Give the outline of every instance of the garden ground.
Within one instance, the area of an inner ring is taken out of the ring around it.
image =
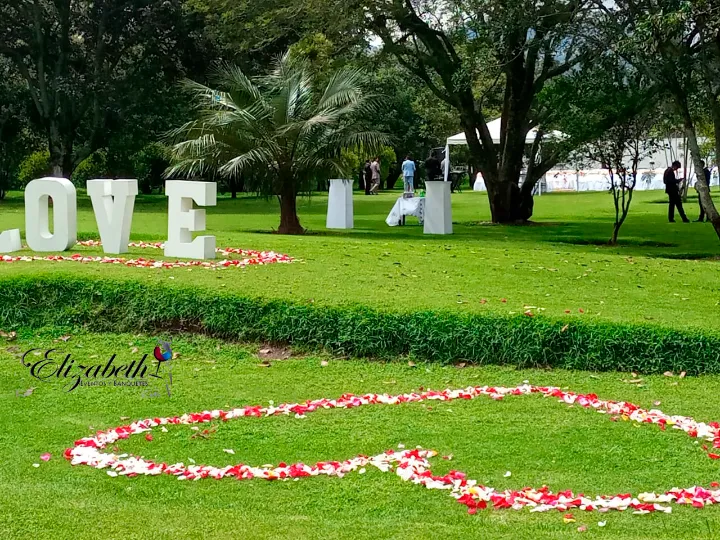
[[[104,471],[70,466],[61,454],[77,438],[135,419],[251,404],[265,404],[369,392],[401,393],[424,388],[455,388],[483,384],[513,386],[524,382],[562,386],[578,392],[595,392],[602,398],[624,400],[707,421],[720,418],[720,403],[713,396],[719,377],[685,378],[653,376],[628,384],[628,374],[443,367],[433,364],[377,363],[324,356],[303,356],[261,364],[255,348],[194,336],[173,336],[173,349],[181,355],[174,361],[172,395],[148,399],[132,388],[81,388],[65,393],[60,382],[33,381],[17,359],[17,350],[56,348],[86,362],[103,362],[114,352],[122,362],[153,349],[155,335],[62,333],[69,329],[20,331],[20,335],[0,350],[0,416],[3,420],[0,478],[0,538],[98,538],[310,538],[573,538],[584,524],[589,538],[717,538],[720,533],[720,508],[675,507],[672,514],[591,513],[574,511],[576,523],[564,523],[561,511],[535,515],[527,511],[485,510],[472,517],[444,491],[427,490],[374,470],[341,478],[315,478],[284,482],[216,480],[183,483],[172,477],[110,478]],[[710,460],[694,440],[679,432],[625,422],[610,422],[607,416],[532,395],[496,401],[483,398],[449,403],[417,404],[316,412],[304,419],[286,417],[242,419],[220,424],[210,439],[190,438],[197,432],[186,426],[172,427],[149,442],[138,436],[120,443],[120,449],[154,459],[224,465],[239,462],[255,464],[352,458],[359,453],[372,455],[401,444],[435,449],[452,460],[433,458],[434,471],[462,470],[477,481],[503,489],[546,484],[555,490],[572,489],[588,494],[658,491],[720,480],[718,461]],[[39,458],[46,451],[53,455],[46,463]]]
[[[459,313],[518,314],[528,310],[537,318],[564,321],[635,323],[717,334],[719,245],[709,224],[666,224],[663,193],[638,193],[618,247],[603,246],[612,229],[611,198],[606,194],[558,194],[537,198],[534,226],[489,226],[485,194],[465,193],[452,196],[456,235],[427,237],[417,225],[389,229],[383,222],[396,194],[356,198],[356,230],[330,233],[324,229],[326,197],[317,196],[300,204],[300,220],[311,232],[299,238],[267,234],[277,223],[277,203],[254,198],[220,199],[217,208],[208,209],[208,233],[218,236],[218,245],[280,251],[302,260],[296,264],[220,270],[143,269],[91,264],[37,262],[0,264],[1,320],[19,333],[0,347],[0,456],[0,538],[89,538],[93,537],[160,538],[412,538],[478,536],[484,538],[573,538],[585,524],[588,536],[614,538],[717,538],[720,534],[720,508],[674,508],[672,514],[633,515],[574,512],[576,523],[564,523],[562,514],[487,510],[471,516],[445,492],[426,490],[373,470],[340,478],[311,478],[296,482],[220,481],[180,482],[171,477],[110,478],[102,471],[68,465],[61,453],[78,438],[134,419],[250,404],[266,404],[369,392],[402,393],[423,387],[438,389],[490,384],[514,386],[525,381],[553,385],[710,421],[720,419],[720,402],[713,398],[720,376],[679,377],[443,365],[399,358],[383,363],[313,354],[262,364],[255,346],[188,334],[173,335],[174,361],[172,395],[146,399],[134,388],[80,388],[68,393],[61,384],[34,381],[16,356],[31,348],[57,348],[87,362],[100,362],[114,353],[125,360],[151,350],[163,333],[90,333],[71,327],[42,328],[41,321],[75,316],[93,317],[95,291],[86,288],[76,310],[69,291],[60,295],[69,305],[16,299],[4,278],[94,277],[103,283],[123,279],[181,289],[190,285],[240,296],[288,300],[305,305],[364,305],[393,311],[444,310]],[[452,461],[434,458],[433,471],[462,470],[478,481],[501,489],[548,484],[553,490],[572,489],[589,495],[663,490],[719,481],[718,462],[710,460],[695,441],[676,431],[609,421],[604,415],[533,396],[494,401],[482,399],[429,406],[421,404],[317,412],[301,420],[286,417],[240,420],[221,425],[208,440],[192,439],[191,427],[176,427],[148,442],[141,437],[122,442],[121,449],[161,460],[223,465],[235,462],[254,464],[350,458],[404,445],[436,449]],[[132,240],[164,241],[167,223],[165,198],[138,197]],[[25,227],[21,194],[15,193],[0,204],[0,228]],[[79,237],[85,239],[99,237],[88,198],[79,197]],[[34,328],[20,326],[14,316],[27,309]],[[161,254],[132,248],[130,256],[163,258]],[[101,255],[98,249],[76,247],[73,252]],[[138,304],[127,308],[132,315],[151,308]],[[216,320],[236,323],[227,312]],[[39,458],[46,451],[53,455],[46,463]],[[173,307],[164,295],[162,309]]]
[[[85,275],[157,282],[194,285],[237,292],[246,296],[285,299],[319,305],[359,304],[396,310],[449,309],[458,312],[522,313],[531,305],[534,313],[557,318],[631,322],[679,328],[698,328],[715,333],[720,289],[716,276],[720,246],[710,224],[667,223],[665,197],[662,192],[638,192],[621,235],[620,247],[604,246],[612,231],[612,201],[608,193],[554,194],[536,198],[534,226],[491,226],[485,193],[453,194],[454,235],[438,237],[425,236],[417,223],[391,229],[383,222],[398,193],[369,197],[356,195],[354,231],[327,231],[324,226],[327,197],[320,195],[302,201],[299,210],[301,221],[310,233],[297,238],[268,234],[279,222],[277,203],[246,196],[235,200],[220,197],[217,208],[208,208],[207,233],[217,236],[218,245],[284,252],[303,261],[297,264],[217,272],[194,269],[161,271],[69,263],[21,263],[0,265],[0,277],[12,275]],[[137,198],[131,240],[164,241],[167,228],[167,202],[163,196]],[[13,193],[0,204],[0,230],[25,226],[21,193]],[[81,195],[79,202],[78,230],[80,239],[99,238],[89,199]],[[160,253],[132,248],[131,257],[162,257]],[[72,252],[101,255],[101,250],[77,247]],[[696,216],[697,200],[692,198],[687,205],[689,216]]]

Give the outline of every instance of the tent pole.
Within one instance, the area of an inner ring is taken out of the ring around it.
[[[450,147],[449,143],[446,143],[445,152],[445,157],[444,162],[445,160],[444,175],[444,181],[448,182],[449,176],[449,164],[450,166],[449,155]]]

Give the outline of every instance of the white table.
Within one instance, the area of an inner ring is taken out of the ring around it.
[[[421,197],[405,198],[400,196],[396,202],[386,220],[386,223],[391,227],[400,225],[404,225],[406,215],[407,216],[416,216],[420,224],[424,224],[425,206],[425,198]]]

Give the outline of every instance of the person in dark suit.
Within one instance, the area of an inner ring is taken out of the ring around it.
[[[665,191],[669,198],[668,218],[671,223],[675,222],[674,216],[676,207],[684,223],[689,221],[684,211],[679,190],[679,185],[685,178],[676,179],[676,171],[681,168],[681,163],[678,161],[674,161],[671,167],[669,167],[664,171],[663,181],[665,185]]]
[[[425,162],[425,168],[427,176],[427,180],[431,181],[438,180],[442,173],[441,168],[441,162],[437,157],[437,153],[433,150],[429,158]]]
[[[363,170],[364,180],[364,185],[365,195],[370,195],[370,191],[372,182],[372,173],[371,164],[370,160],[366,160]]]
[[[705,161],[701,161],[701,165],[703,169],[703,178],[698,181],[704,181],[708,188],[709,191],[710,185],[711,174],[710,170],[706,166]],[[706,217],[706,213],[703,207],[701,202],[699,192],[698,195],[698,201],[700,209],[700,213],[699,218],[695,221],[699,222],[703,222]]]

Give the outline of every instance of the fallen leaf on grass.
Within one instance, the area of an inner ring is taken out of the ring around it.
[[[36,389],[35,387],[31,387],[24,391],[22,395],[24,396],[22,397],[28,397],[33,394],[34,390]]]
[[[235,453],[233,449],[223,449],[224,452],[229,454],[234,455]]]
[[[408,361],[408,367],[416,367],[416,364],[412,361]]]
[[[461,362],[457,364],[456,363],[454,367],[458,369],[461,369],[466,367],[466,363],[465,362]]]
[[[323,367],[327,367],[329,364],[329,362],[325,360],[323,360],[320,362],[320,366]]]
[[[686,374],[686,372],[684,371],[680,373],[679,378],[685,378]]]
[[[139,352],[139,348],[137,347],[133,347],[131,351],[132,354],[135,354]]]
[[[270,350],[272,349],[267,348],[259,350],[259,354],[268,354],[272,351]]]
[[[511,477],[512,475],[513,474],[509,471],[507,471],[504,475],[505,478]]]
[[[638,384],[643,382],[643,379],[635,379],[627,380],[628,379],[622,381],[629,384]]]
[[[264,360],[260,363],[256,365],[259,367],[271,367],[271,363],[267,360]]]
[[[667,377],[672,377],[674,376],[673,372],[669,371],[667,371],[662,374]]]
[[[487,300],[483,298],[483,299],[480,300],[480,304],[486,304],[487,302]]]
[[[66,342],[71,339],[72,336],[68,335],[65,335],[58,338],[60,341]]]
[[[568,324],[567,324],[562,327],[561,332],[562,333],[566,332],[568,330],[569,326]]]
[[[17,337],[17,333],[14,331],[8,332],[0,331],[0,337],[4,338],[8,341],[14,341]]]
[[[507,299],[506,298],[502,298],[499,300],[503,303],[507,303]]]

